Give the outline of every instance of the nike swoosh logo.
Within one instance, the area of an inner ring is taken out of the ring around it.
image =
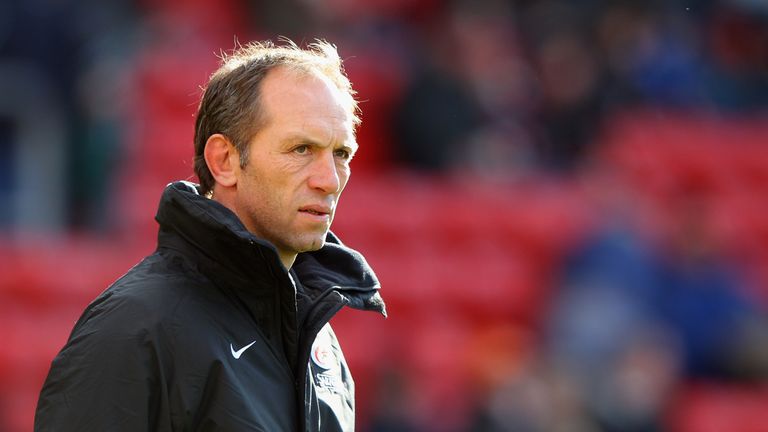
[[[239,359],[244,352],[249,348],[257,342],[255,341],[251,342],[251,343],[236,351],[231,343],[230,342],[230,347],[232,356],[236,359]]]

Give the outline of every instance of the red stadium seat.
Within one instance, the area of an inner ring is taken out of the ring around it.
[[[674,432],[719,432],[723,431],[744,432],[768,432],[768,423],[765,416],[765,411],[768,406],[768,388],[762,387],[745,387],[711,384],[691,385],[683,391],[680,397],[674,405],[669,417],[669,431]]]

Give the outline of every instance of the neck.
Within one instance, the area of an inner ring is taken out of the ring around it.
[[[238,213],[234,202],[234,198],[229,189],[218,188],[215,186],[209,198],[219,202],[221,204],[228,208],[242,221],[243,220]],[[285,251],[278,248],[277,250],[279,259],[287,270],[290,270],[296,258],[297,253],[290,251]],[[253,234],[253,229],[246,224],[246,228]]]
[[[278,250],[278,255],[280,260],[283,264],[285,266],[286,270],[290,270],[292,266],[295,261],[297,254],[295,253],[289,253],[282,251]]]

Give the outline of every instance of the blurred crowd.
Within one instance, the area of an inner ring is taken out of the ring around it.
[[[606,134],[622,117],[642,113],[656,121],[683,115],[715,122],[758,122],[768,114],[768,2],[744,0],[452,0],[294,0],[274,1],[246,0],[5,0],[0,5],[0,237],[9,245],[31,232],[55,236],[75,232],[98,236],[145,235],[152,242],[152,216],[161,187],[168,181],[191,177],[192,125],[200,87],[217,64],[216,54],[241,42],[284,35],[302,44],[319,36],[337,44],[362,104],[361,152],[353,164],[356,176],[372,178],[406,172],[411,180],[466,178],[476,182],[557,185],[565,196],[573,185],[591,217],[572,242],[564,243],[537,286],[548,293],[536,317],[523,324],[510,317],[473,333],[467,346],[455,346],[456,354],[468,357],[459,403],[431,404],[446,411],[426,415],[418,384],[394,362],[371,373],[361,404],[361,431],[635,432],[690,431],[670,417],[669,407],[680,397],[680,386],[694,382],[768,384],[768,277],[753,277],[751,270],[768,262],[750,261],[725,246],[712,218],[722,212],[712,184],[689,178],[674,182],[662,193],[647,193],[648,184],[606,165]],[[768,159],[753,162],[756,168],[746,201],[764,201],[768,193]],[[767,156],[768,139],[754,153]],[[768,259],[765,243],[752,247]],[[700,151],[694,144],[684,158]]]
[[[194,112],[197,90],[215,64],[214,54],[244,41],[285,36],[305,42],[319,35],[338,44],[357,85],[366,122],[360,138],[367,147],[362,168],[396,165],[427,171],[469,170],[489,175],[518,176],[531,170],[565,174],[583,165],[605,118],[627,108],[645,106],[747,115],[768,105],[768,8],[764,2],[743,0],[608,1],[455,0],[291,1],[122,0],[107,3],[90,0],[11,0],[3,3],[0,24],[0,74],[4,92],[0,126],[3,197],[0,225],[11,228],[70,227],[100,228],[109,223],[105,211],[119,166],[148,136],[141,134],[160,118],[185,123]]]

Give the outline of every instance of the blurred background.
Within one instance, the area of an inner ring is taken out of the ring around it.
[[[0,5],[0,408],[0,431],[30,431],[38,392],[51,362],[86,304],[155,247],[156,225],[153,219],[162,188],[172,180],[192,178],[192,142],[194,115],[201,87],[218,63],[217,55],[240,42],[287,36],[302,44],[320,36],[338,45],[364,112],[359,152],[334,228],[346,243],[364,253],[380,277],[390,317],[345,310],[333,320],[358,385],[358,430],[365,432],[405,431],[626,432],[768,432],[768,88],[768,3],[762,0],[573,1],[479,0],[209,0],[4,0]]]

